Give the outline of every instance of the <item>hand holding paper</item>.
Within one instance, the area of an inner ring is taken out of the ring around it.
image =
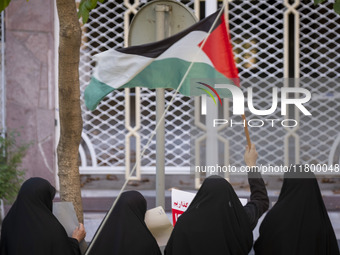
[[[72,234],[72,238],[74,238],[78,240],[78,242],[80,242],[85,239],[86,234],[84,226],[82,223],[79,223],[79,226],[76,228],[75,229]]]
[[[159,246],[164,246],[166,245],[169,238],[173,229],[173,227],[164,210],[161,206],[154,208],[147,211],[145,215],[145,222],[148,228],[152,234],[155,238]]]

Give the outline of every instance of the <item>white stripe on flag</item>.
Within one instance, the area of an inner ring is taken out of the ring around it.
[[[115,50],[109,50],[102,53],[95,55],[94,58],[96,61],[96,67],[94,68],[93,75],[96,79],[116,89],[125,84],[135,77],[135,75],[140,72],[153,61],[153,58],[150,58],[138,55],[122,53]]]
[[[193,31],[183,38],[174,44],[157,58],[159,60],[169,58],[178,58],[184,60],[188,62],[205,63],[213,66],[211,61],[206,54],[202,51],[198,45],[202,42],[207,35],[207,33],[202,31]]]

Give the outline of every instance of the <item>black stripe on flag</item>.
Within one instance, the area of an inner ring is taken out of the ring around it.
[[[203,31],[208,33],[216,18],[219,14],[220,10],[203,19],[197,23],[186,29],[172,36],[162,40],[156,42],[145,44],[123,48],[115,49],[121,53],[138,55],[147,57],[151,58],[155,58],[162,54],[165,51],[175,43],[187,35],[191,32],[196,31]],[[221,23],[220,17],[214,28],[215,30]]]

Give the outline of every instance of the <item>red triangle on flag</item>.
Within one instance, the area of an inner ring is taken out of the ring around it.
[[[222,14],[220,18],[220,23],[211,33],[208,37],[202,49],[209,58],[213,64],[216,70],[228,78],[233,79],[235,84],[239,87],[238,77],[239,79],[238,72],[234,59],[231,42],[230,41],[230,37],[227,31],[224,14]],[[203,41],[199,43],[199,47],[202,45]]]

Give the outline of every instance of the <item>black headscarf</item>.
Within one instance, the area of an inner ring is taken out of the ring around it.
[[[146,210],[146,200],[138,191],[125,191],[120,197],[113,211],[109,214],[104,226],[96,238],[95,243],[92,244],[88,254],[99,255],[159,255],[161,254],[158,244],[147,227],[144,221]]]
[[[302,168],[302,173],[295,172],[292,167],[291,172],[285,173],[283,184],[278,200],[271,210],[267,214],[260,227],[260,235],[254,246],[255,253],[258,255],[338,255],[339,251],[336,238],[328,215],[325,207],[317,181],[314,174],[310,172],[305,172]],[[295,169],[300,172],[300,166]]]
[[[248,254],[252,246],[253,239],[252,232],[249,220],[241,203],[230,183],[221,177],[217,176],[209,176],[203,183],[189,207],[178,219],[165,250],[165,255],[204,255],[210,254],[219,255],[244,255]]]
[[[55,193],[55,189],[47,180],[40,178],[31,178],[22,185],[16,200],[4,220],[2,226],[1,232],[0,251],[1,255],[24,255],[28,254],[41,255],[63,255],[80,254],[78,242],[74,239],[68,238],[66,231],[52,213],[52,203]]]

